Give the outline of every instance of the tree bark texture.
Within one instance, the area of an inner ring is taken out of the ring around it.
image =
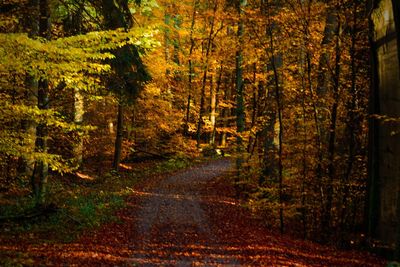
[[[46,188],[48,176],[48,164],[42,160],[38,160],[35,164],[35,169],[32,176],[31,182],[33,191],[37,206],[42,206],[45,202]],[[47,0],[39,0],[39,36],[46,39],[50,39],[50,13],[49,4]],[[39,123],[36,128],[36,139],[35,143],[36,151],[46,153],[48,148],[47,145],[47,138],[48,132],[47,127],[45,123]],[[48,81],[42,78],[42,79],[38,81],[38,108],[44,110],[49,109],[49,88]]]
[[[197,142],[197,147],[200,147],[202,131],[202,127],[204,123],[203,118],[203,117],[205,113],[205,89],[207,80],[207,76],[209,64],[209,58],[211,51],[211,46],[212,44],[214,31],[215,17],[218,5],[216,0],[214,4],[213,15],[211,19],[210,26],[210,30],[209,35],[207,40],[207,44],[205,54],[205,60],[203,68],[203,72],[200,103],[199,116],[197,126],[196,138]]]
[[[123,136],[123,105],[122,100],[120,95],[120,98],[118,102],[118,106],[117,123],[117,129],[115,143],[114,157],[113,164],[113,168],[117,171],[119,170],[119,166],[121,159],[122,146]]]

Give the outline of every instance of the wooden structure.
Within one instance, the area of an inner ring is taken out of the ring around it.
[[[400,29],[399,24],[399,0],[370,0],[370,24],[371,32],[373,79],[371,89],[370,108],[372,116],[379,115],[371,120],[370,129],[369,180],[368,229],[370,237],[380,242],[382,247],[387,248],[391,251],[395,250],[395,258],[399,260],[400,252],[400,155],[400,102],[399,33]]]

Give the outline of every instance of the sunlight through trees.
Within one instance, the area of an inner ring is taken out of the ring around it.
[[[76,177],[78,172],[89,177],[95,172],[101,181],[117,177],[124,171],[136,171],[125,164],[147,160],[160,160],[185,167],[188,162],[200,157],[230,157],[236,164],[231,176],[237,199],[242,201],[253,214],[262,218],[265,224],[285,234],[344,247],[368,247],[400,261],[400,103],[400,3],[395,0],[184,0],[110,0],[94,1],[72,0],[7,0],[0,3],[0,187],[5,199],[12,199],[11,204],[0,197],[0,206],[15,205],[21,197],[29,208],[45,209],[54,202],[60,209],[65,201],[57,198],[57,187],[69,177]]]

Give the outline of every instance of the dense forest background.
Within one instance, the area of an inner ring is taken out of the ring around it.
[[[345,247],[361,244],[393,249],[395,240],[381,243],[374,238],[372,227],[376,213],[371,207],[371,186],[378,186],[368,182],[371,121],[398,123],[398,118],[385,116],[371,111],[370,100],[376,64],[373,59],[375,29],[371,12],[377,7],[375,22],[386,15],[386,6],[375,1],[373,6],[358,0],[243,0],[139,1],[117,0],[86,1],[80,0],[7,0],[0,3],[0,188],[4,199],[29,198],[33,207],[41,209],[57,198],[52,186],[56,180],[72,174],[91,172],[102,175],[106,165],[120,172],[126,162],[145,157],[151,158],[188,160],[200,156],[233,156],[237,165],[233,177],[237,194],[252,211],[281,232],[295,234],[303,238],[338,244]],[[397,127],[391,133],[398,142]],[[391,18],[399,19],[389,6]]]

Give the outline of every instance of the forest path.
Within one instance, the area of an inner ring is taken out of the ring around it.
[[[365,253],[339,251],[334,248],[300,240],[295,240],[288,236],[282,236],[266,228],[263,222],[252,217],[248,210],[242,207],[234,197],[235,193],[227,174],[232,166],[232,161],[228,159],[221,159],[190,168],[156,181],[140,190],[134,190],[130,201],[132,208],[123,214],[132,221],[132,234],[128,242],[130,255],[124,261],[135,266],[382,266],[382,262],[370,255]]]
[[[365,252],[345,251],[303,240],[298,240],[286,235],[281,235],[272,229],[267,229],[262,221],[253,217],[249,211],[241,206],[234,198],[235,193],[228,172],[232,164],[229,159],[221,159],[198,165],[172,174],[148,177],[130,190],[132,195],[128,197],[126,207],[117,212],[118,221],[105,224],[99,228],[82,234],[81,238],[71,243],[61,243],[55,242],[6,245],[0,244],[0,249],[22,253],[28,257],[22,266],[384,266],[383,261]]]
[[[239,266],[239,260],[226,249],[216,249],[224,245],[218,240],[218,234],[209,221],[207,212],[204,206],[213,201],[231,203],[205,190],[210,182],[223,174],[230,169],[231,162],[226,159],[213,162],[182,171],[161,181],[156,188],[147,192],[136,192],[140,195],[145,195],[137,216],[138,222],[136,227],[139,238],[134,247],[136,252],[131,259],[140,265],[153,264],[182,266],[205,265],[223,265]]]

